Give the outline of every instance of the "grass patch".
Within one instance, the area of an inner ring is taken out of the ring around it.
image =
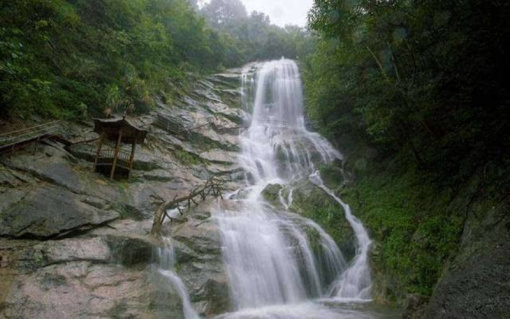
[[[453,197],[449,191],[440,191],[411,173],[394,175],[389,172],[372,172],[361,177],[356,183],[345,189],[342,197],[352,206],[353,210],[362,220],[370,230],[372,236],[380,245],[381,251],[373,257],[373,264],[384,273],[396,278],[406,292],[418,293],[426,295],[430,295],[436,283],[442,274],[445,264],[457,251],[461,233],[465,218],[449,207]]]
[[[194,154],[187,152],[183,150],[175,150],[174,155],[179,162],[186,166],[191,166],[200,164],[204,164],[204,161],[198,156]]]

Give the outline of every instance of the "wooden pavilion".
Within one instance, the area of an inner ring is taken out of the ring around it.
[[[100,135],[99,142],[94,165],[94,171],[110,176],[110,179],[119,178],[129,178],[133,167],[135,152],[137,144],[143,144],[148,132],[138,128],[123,117],[124,118],[102,119],[94,119],[95,124],[94,131]],[[112,141],[115,143],[113,148],[105,148],[104,146],[106,141]],[[124,144],[132,145],[130,153],[121,149]]]

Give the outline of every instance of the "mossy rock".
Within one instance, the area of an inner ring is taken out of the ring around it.
[[[318,187],[307,180],[305,180],[293,185],[293,202],[289,209],[290,210],[314,221],[322,227],[335,241],[341,250],[347,262],[355,256],[356,242],[355,235],[350,225],[346,219],[344,210],[338,203]],[[288,191],[284,189],[284,194]]]
[[[339,191],[345,184],[345,179],[344,172],[342,168],[342,160],[337,160],[332,163],[326,165],[322,165],[318,168],[321,174],[321,177],[325,185],[331,189],[335,191]]]
[[[263,189],[262,194],[263,198],[269,203],[275,207],[280,207],[281,205],[279,197],[279,192],[283,189],[282,185],[278,184],[269,184]]]

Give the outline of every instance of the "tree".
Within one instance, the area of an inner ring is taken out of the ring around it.
[[[379,148],[379,153],[390,157],[408,152],[414,160],[408,165],[417,165],[424,170],[442,176],[456,172],[463,176],[471,174],[475,167],[503,148],[505,143],[500,137],[502,128],[507,126],[504,106],[508,100],[508,91],[504,89],[504,71],[508,66],[507,50],[502,45],[509,42],[509,4],[495,1],[468,0],[461,3],[439,0],[414,2],[406,1],[336,1],[316,0],[309,17],[311,27],[321,34],[322,42],[308,73],[307,82],[313,95],[309,98],[310,113],[328,127],[339,123],[345,115],[362,123],[349,128],[362,126],[365,133],[365,141]],[[467,157],[475,159],[471,168],[460,171],[460,162]],[[325,91],[320,85],[334,81],[342,84]],[[328,96],[337,96],[337,100],[326,106],[320,104]],[[338,125],[328,134],[346,134]],[[353,132],[353,136],[360,136],[359,132]]]
[[[240,0],[211,0],[209,4],[205,5],[203,9],[203,13],[212,26],[217,27],[221,27],[225,28],[242,20],[247,17],[247,13],[246,9]]]
[[[1,2],[0,9],[0,95],[1,116],[36,114],[51,117],[67,117],[82,116],[87,113],[95,115],[101,114],[104,108],[114,108],[121,112],[127,109],[137,112],[145,112],[154,106],[158,94],[172,94],[168,81],[186,81],[186,71],[207,72],[215,70],[223,63],[225,46],[220,35],[210,29],[187,0],[76,0],[72,1],[58,0],[26,0],[22,1]]]

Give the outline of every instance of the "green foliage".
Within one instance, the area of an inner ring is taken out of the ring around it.
[[[505,159],[510,141],[507,133],[509,96],[506,81],[506,72],[509,68],[510,4],[499,1],[468,0],[464,1],[433,0],[425,1],[316,0],[309,17],[311,28],[321,34],[316,52],[302,63],[308,114],[316,126],[346,154],[344,168],[356,174],[356,180],[344,190],[343,198],[353,206],[353,210],[366,224],[380,247],[372,260],[379,273],[388,274],[399,281],[404,291],[430,295],[445,266],[457,252],[466,214],[479,187],[484,190],[479,201],[486,201],[497,194],[508,194],[508,187],[503,185],[508,179],[508,164]],[[468,184],[478,175],[483,175],[484,186]]]
[[[403,152],[411,155],[408,167],[417,166],[422,172],[433,175],[439,184],[455,184],[466,180],[480,166],[495,158],[500,157],[509,144],[509,137],[504,133],[508,128],[508,112],[509,94],[506,87],[505,72],[509,67],[508,52],[510,33],[510,4],[497,1],[470,0],[461,2],[447,1],[332,1],[316,0],[310,15],[310,26],[322,35],[316,54],[304,64],[305,87],[307,94],[308,114],[331,140],[337,140],[345,151],[350,152],[359,144],[367,144],[377,149],[380,160],[389,159]]]
[[[21,0],[2,2],[0,8],[0,115],[25,116],[31,114],[61,118],[82,117],[88,114],[96,116],[108,109],[114,112],[145,112],[155,105],[156,96],[162,92],[171,92],[170,82],[185,81],[185,72],[194,71],[206,72],[215,69],[223,63],[223,57],[215,52],[223,50],[224,45],[218,35],[207,27],[204,20],[200,18],[186,0],[92,0]]]
[[[263,13],[254,11],[248,15],[244,6],[239,0],[212,0],[209,4],[205,5],[201,12],[212,27],[220,33],[224,40],[225,48],[224,54],[229,57],[225,60],[225,66],[236,66],[257,60],[279,59],[283,56],[287,58],[291,58],[295,59],[299,56],[305,56],[313,50],[313,38],[310,33],[302,28],[295,26],[287,26],[283,28],[271,24],[269,17]]]
[[[457,251],[465,217],[450,206],[452,194],[447,191],[440,193],[433,186],[412,173],[397,175],[392,172],[371,172],[363,176],[355,185],[346,189],[342,197],[351,204],[353,209],[371,231],[374,239],[380,244],[381,250],[379,254],[374,255],[373,263],[386,274],[397,278],[405,291],[429,295],[442,274],[444,265]]]
[[[248,16],[242,3],[236,0],[214,0],[202,10],[215,32],[210,28],[205,19],[199,16],[196,1],[182,0],[21,0],[1,3],[0,8],[0,110],[1,117],[39,115],[44,117],[67,118],[80,118],[90,115],[99,117],[102,113],[145,112],[153,108],[159,95],[171,100],[177,86],[171,83],[189,81],[188,72],[204,73],[227,67],[237,67],[248,61],[285,56],[294,57],[300,52],[309,52],[304,30],[295,27],[279,28],[270,24],[268,17],[260,13],[254,13]]]
[[[187,166],[191,166],[200,164],[204,164],[201,158],[191,153],[187,152],[183,150],[175,150],[174,155],[177,159],[178,161]]]

